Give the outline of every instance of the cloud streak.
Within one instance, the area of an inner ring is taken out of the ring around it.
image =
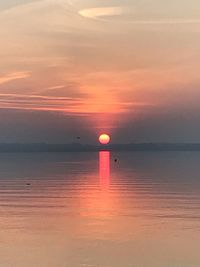
[[[10,82],[14,80],[22,79],[26,78],[30,76],[30,72],[26,72],[28,71],[24,72],[14,72],[0,76],[0,84],[2,84]]]
[[[101,113],[105,110],[102,109],[102,104],[94,103],[90,101],[79,98],[65,97],[57,97],[37,95],[1,94],[0,95],[0,109],[13,109],[30,110],[53,111],[75,114],[85,113],[89,114],[94,113],[95,114]],[[139,107],[143,108],[148,106],[152,106],[151,104],[143,102],[131,102],[133,103],[126,102],[120,103],[116,101],[113,101],[112,105],[120,106],[121,113],[128,112],[132,108]],[[119,110],[112,110],[105,112],[112,114],[118,113]]]
[[[128,12],[128,7],[125,7],[118,6],[114,7],[110,7],[94,8],[84,9],[79,11],[79,14],[84,17],[87,18],[94,19],[103,18],[111,16],[116,16],[121,15]]]
[[[175,18],[161,19],[134,19],[134,14],[137,18],[137,10],[133,7],[116,6],[114,7],[108,7],[94,8],[84,9],[79,11],[79,14],[83,17],[90,19],[102,20],[107,21],[115,21],[113,18],[117,17],[117,21],[130,23],[133,24],[198,24],[200,23],[200,19],[188,18],[179,18],[173,17]],[[125,17],[128,16],[128,18]]]
[[[70,112],[76,112],[78,106],[82,105],[82,100],[77,98],[77,99],[72,98],[68,97],[53,97],[49,96],[33,95],[29,95],[9,94],[0,94],[0,108],[20,109],[39,110],[57,111]]]

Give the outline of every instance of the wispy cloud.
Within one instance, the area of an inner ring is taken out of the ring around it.
[[[65,85],[57,85],[53,86],[46,88],[46,90],[51,90],[60,89],[65,87]]]
[[[200,23],[200,19],[164,19],[166,20],[161,19],[159,20],[131,20],[130,23],[137,24],[198,24]]]
[[[122,113],[127,112],[131,109],[140,107],[143,108],[147,106],[152,106],[151,104],[143,102],[124,102],[122,103],[114,99],[111,104],[111,102],[102,104],[103,103],[94,103],[92,99],[86,101],[82,98],[64,97],[57,97],[37,95],[2,94],[0,94],[0,109],[13,109],[30,110],[53,111],[68,113],[73,114],[85,113],[89,114],[94,113],[105,113],[109,114],[113,113],[114,114],[120,112]],[[112,105],[114,107],[118,107],[117,110],[108,108]]]
[[[121,21],[119,22],[127,22],[133,24],[198,24],[200,23],[200,19],[198,18],[195,19],[190,17],[186,18],[179,18],[173,17],[175,18],[161,19],[140,19],[134,18],[134,13],[138,18],[138,13],[136,9],[132,6],[131,7],[121,6],[113,6],[115,7],[110,7],[92,8],[80,10],[79,13],[81,16],[86,18],[93,19],[108,20],[112,17],[119,16],[117,17],[123,16],[123,18],[119,20]],[[127,14],[128,18],[125,18]]]
[[[109,7],[93,8],[80,10],[79,13],[82,16],[87,18],[96,19],[102,17],[114,16],[121,15],[124,13],[128,12],[128,10],[131,10],[126,7],[117,6],[115,7]]]
[[[26,78],[30,76],[30,72],[24,71],[26,72],[14,72],[0,76],[0,84],[2,84],[13,81],[13,80],[22,79]]]
[[[56,111],[74,112],[76,111],[78,106],[82,104],[82,100],[78,98],[76,99],[68,97],[53,97],[49,96],[33,95],[5,94],[0,94],[0,108],[19,109],[39,110]]]
[[[0,10],[4,10],[3,11],[12,9],[19,6],[22,6],[30,4],[31,3],[44,1],[42,0],[25,0],[27,1],[21,0],[17,0],[19,1],[14,2],[16,1],[2,1],[2,3],[0,5]]]

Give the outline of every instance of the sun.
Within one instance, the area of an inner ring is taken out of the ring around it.
[[[104,145],[108,144],[109,143],[111,139],[109,135],[107,134],[101,134],[99,137],[99,142]]]

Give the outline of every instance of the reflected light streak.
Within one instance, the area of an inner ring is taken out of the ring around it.
[[[100,151],[99,154],[99,170],[100,184],[104,187],[108,187],[110,183],[110,152],[108,151]]]
[[[81,209],[80,213],[83,218],[87,217],[91,220],[95,219],[97,224],[97,228],[102,227],[102,231],[107,234],[108,228],[108,224],[107,219],[112,213],[117,211],[119,206],[115,197],[110,190],[110,151],[100,151],[99,154],[99,172],[97,176],[93,174],[88,179],[86,184],[82,187],[80,189],[79,197],[81,205]],[[86,232],[87,236],[90,231],[86,226]],[[94,233],[90,233],[94,238]],[[102,220],[105,220],[103,224],[102,225]],[[112,228],[111,224],[108,229]]]

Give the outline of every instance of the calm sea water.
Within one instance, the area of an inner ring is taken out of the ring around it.
[[[0,154],[0,267],[7,267],[200,267],[200,153],[189,152],[125,153],[117,153],[101,152],[99,153],[33,154]]]

